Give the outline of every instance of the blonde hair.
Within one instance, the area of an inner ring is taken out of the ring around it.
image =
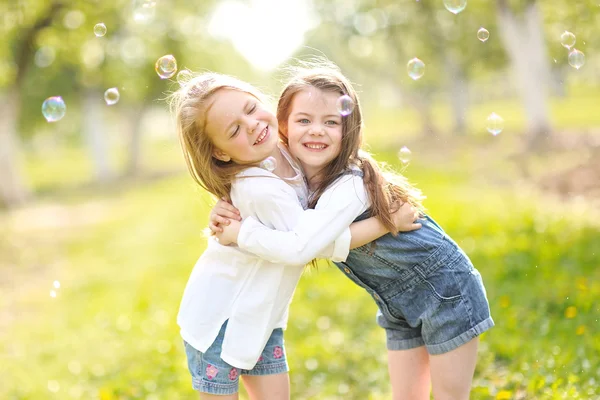
[[[400,174],[382,171],[383,166],[376,162],[368,152],[361,150],[364,127],[361,108],[358,96],[351,83],[341,72],[336,65],[326,59],[318,58],[309,61],[305,61],[296,66],[287,67],[287,70],[292,76],[284,87],[278,102],[277,115],[280,137],[287,146],[287,125],[294,97],[298,93],[306,89],[315,88],[328,92],[349,96],[354,103],[354,108],[351,114],[342,117],[342,138],[340,154],[320,171],[318,186],[309,199],[309,207],[313,208],[324,191],[342,175],[347,172],[351,165],[357,165],[363,171],[365,187],[371,202],[371,216],[377,217],[392,233],[396,234],[397,230],[391,215],[398,208],[398,202],[408,202],[423,212],[422,201],[424,197],[419,190],[409,184],[406,178]]]
[[[206,131],[206,114],[210,105],[210,100],[220,89],[230,89],[248,93],[264,103],[265,98],[264,94],[250,84],[233,77],[216,73],[204,73],[194,77],[180,88],[169,96],[170,108],[176,119],[176,128],[187,167],[193,179],[203,188],[219,198],[225,197],[229,198],[232,181],[238,173],[251,166],[238,164],[232,161],[222,161],[212,157],[215,147]]]

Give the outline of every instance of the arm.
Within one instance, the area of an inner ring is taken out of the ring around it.
[[[351,223],[350,230],[352,238],[350,244],[350,249],[355,249],[373,241],[390,232],[377,217],[372,217],[358,222]],[[419,211],[412,207],[407,203],[403,203],[396,211],[392,213],[394,223],[399,232],[405,232],[420,229],[422,225],[414,222],[419,218]]]
[[[293,265],[304,264],[317,257],[322,250],[335,241],[332,258],[334,261],[345,260],[349,251],[351,236],[348,228],[355,218],[367,208],[367,197],[362,178],[353,175],[349,175],[341,178],[335,183],[323,194],[314,210],[305,210],[297,222],[288,231],[284,232],[276,227],[272,229],[263,225],[255,218],[249,217],[244,220],[239,231],[238,242],[239,247],[270,261]],[[267,202],[273,196],[269,192],[264,199],[256,198],[257,202]],[[236,222],[232,220],[232,225],[223,227],[226,232]],[[281,207],[283,198],[274,202]],[[256,216],[263,222],[261,215]]]
[[[232,188],[232,198],[235,204],[239,206],[241,213],[245,218],[244,226],[249,220],[264,230],[288,231],[294,228],[305,215],[305,211],[298,200],[296,193],[287,183],[272,177],[255,177],[251,179],[245,179],[237,185]],[[330,258],[336,260],[345,258],[347,254],[350,240],[350,228],[346,226],[338,230],[328,232],[319,236],[325,240],[315,239],[309,243],[309,247],[292,249],[285,255],[283,260],[269,256],[268,252],[260,253],[252,252],[263,259],[284,264],[299,265],[305,264],[315,258]],[[229,225],[223,225],[219,226],[226,232],[215,232],[221,244],[226,245],[231,242],[226,239],[227,233],[239,228],[239,221],[230,218]]]

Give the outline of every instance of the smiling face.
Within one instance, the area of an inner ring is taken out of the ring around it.
[[[238,90],[225,88],[216,91],[207,107],[205,129],[215,148],[212,156],[223,161],[232,161],[238,164],[248,164],[258,162],[269,156],[275,151],[278,140],[278,126],[276,116],[266,108],[264,104],[251,94]]]
[[[317,88],[311,87],[295,93],[292,101],[285,133],[288,139],[289,150],[300,162],[308,179],[315,177],[328,164],[340,154],[342,139],[342,118],[337,110],[336,103],[341,94],[331,91],[323,91]]]

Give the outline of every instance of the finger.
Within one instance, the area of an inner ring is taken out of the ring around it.
[[[413,231],[421,228],[422,226],[422,224],[420,223],[415,223],[411,225],[410,230],[411,231]]]
[[[216,216],[215,220],[214,220],[216,224],[225,225],[229,225],[230,223],[230,219],[228,218],[223,217],[219,215],[220,216]]]
[[[215,211],[218,213],[216,214],[222,217],[224,217],[237,220],[241,220],[241,217],[236,213],[232,211],[227,209],[222,208]]]
[[[218,225],[211,222],[209,224],[209,228],[213,233],[218,233],[223,232],[223,229],[219,226]]]

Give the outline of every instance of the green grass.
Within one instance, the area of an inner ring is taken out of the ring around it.
[[[208,199],[185,175],[124,189],[45,198],[40,205],[56,204],[65,214],[60,217],[58,226],[43,224],[28,211],[3,216],[2,273],[10,278],[0,302],[5,320],[1,328],[0,398],[12,399],[69,398],[129,399],[140,398],[172,399],[193,397],[175,318],[181,293],[193,264],[203,249]],[[468,252],[484,277],[496,327],[483,336],[472,399],[536,399],[597,398],[600,345],[598,338],[599,256],[597,248],[600,238],[592,210],[581,204],[560,204],[524,188],[474,184],[467,164],[441,171],[416,162],[406,172],[427,193],[429,211]],[[374,323],[375,303],[334,268],[325,265],[304,275],[295,297],[286,338],[294,399],[389,399],[384,334]],[[55,299],[49,296],[54,279],[62,284]]]
[[[129,181],[124,184],[96,187],[86,185],[92,168],[81,149],[66,149],[41,157],[26,157],[26,172],[40,200],[27,207],[0,216],[0,399],[195,399],[175,319],[181,295],[191,269],[206,244],[203,234],[210,202],[207,195],[195,187],[183,170],[176,142],[148,148],[147,167],[156,171],[166,166],[180,168],[183,173],[159,180]],[[507,129],[498,138],[482,135],[474,140],[455,140],[445,134],[436,148],[414,141],[413,161],[405,174],[427,194],[426,207],[454,239],[465,249],[484,278],[496,327],[484,334],[471,399],[598,399],[600,367],[599,305],[600,289],[600,210],[585,201],[560,201],[519,180],[515,166],[505,158],[515,144],[510,130],[520,131],[524,123],[516,105],[507,103],[474,107],[470,115],[473,127],[493,108],[507,120]],[[384,333],[374,322],[376,308],[369,296],[351,283],[334,267],[323,264],[318,270],[307,270],[295,294],[285,345],[291,366],[292,399],[390,399]],[[376,157],[396,165],[395,151],[415,122],[407,111],[397,114],[381,112],[369,137],[374,149],[388,148]],[[600,126],[600,117],[590,110],[596,96],[562,104],[553,100],[553,116],[558,127]],[[442,108],[436,110],[436,124],[448,126],[448,113]],[[122,166],[123,154],[115,154],[114,164]],[[61,281],[59,290],[52,287],[55,280]],[[585,121],[575,120],[577,114],[585,116]],[[58,294],[54,299],[49,294],[53,288]]]

